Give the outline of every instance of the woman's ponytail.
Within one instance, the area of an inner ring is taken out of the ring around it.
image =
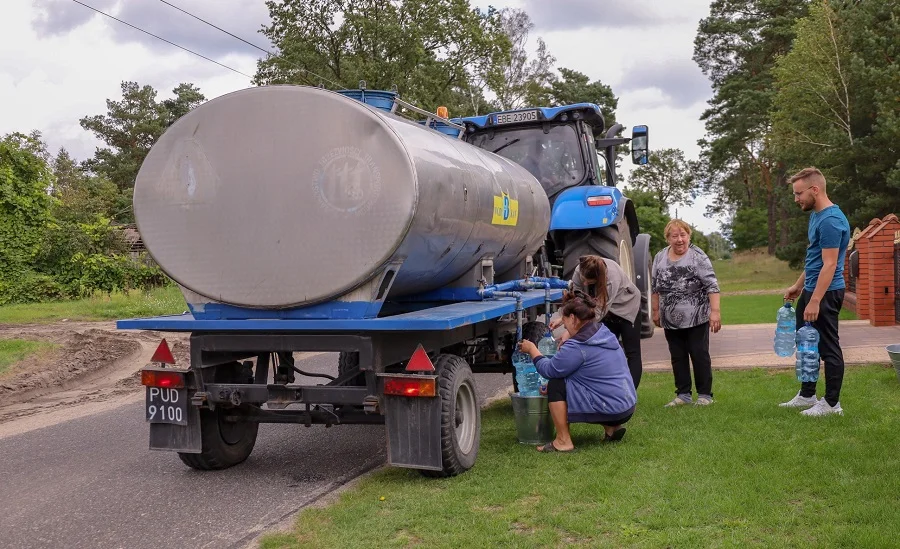
[[[587,295],[589,295],[600,309],[605,309],[609,299],[607,287],[607,269],[605,261],[599,256],[593,255],[584,255],[579,258],[579,269],[581,277],[587,289]]]

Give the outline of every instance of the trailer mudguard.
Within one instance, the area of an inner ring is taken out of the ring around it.
[[[576,230],[600,228],[615,224],[622,213],[625,200],[620,190],[615,187],[591,185],[586,185],[567,189],[561,192],[556,198],[552,208],[550,230]]]
[[[441,448],[441,408],[442,404],[440,396],[430,397],[413,397],[382,395],[387,443],[388,462],[390,466],[428,470],[441,471],[443,467]]]
[[[174,451],[198,454],[202,452],[202,443],[199,408],[189,403],[187,410],[187,425],[183,426],[171,424],[157,423],[151,423],[149,433],[149,446],[151,450]]]

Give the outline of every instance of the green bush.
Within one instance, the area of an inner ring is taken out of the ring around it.
[[[86,254],[79,252],[74,254],[63,276],[63,283],[71,297],[87,297],[99,292],[110,294],[117,291],[126,292],[132,289],[148,290],[153,287],[165,285],[168,279],[157,266],[141,261],[136,261],[125,255]]]
[[[0,305],[19,303],[33,303],[60,300],[68,296],[64,287],[50,276],[32,272],[25,272],[10,280],[0,280]]]

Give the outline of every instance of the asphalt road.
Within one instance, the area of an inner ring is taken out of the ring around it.
[[[300,509],[365,472],[386,463],[384,427],[356,425],[334,427],[262,424],[254,451],[245,463],[224,471],[200,472],[185,467],[174,453],[148,451],[148,427],[144,420],[142,398],[87,416],[0,439],[0,547],[28,547],[81,548],[244,547],[261,533]],[[511,383],[510,375],[478,374],[475,379],[482,402]],[[325,354],[298,361],[298,367],[316,372],[334,372],[337,354]]]

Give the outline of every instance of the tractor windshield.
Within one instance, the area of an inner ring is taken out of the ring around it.
[[[565,188],[579,184],[584,179],[585,171],[578,134],[573,126],[567,125],[550,126],[546,134],[542,126],[536,126],[480,133],[470,137],[470,143],[480,148],[486,149],[522,165],[540,182],[549,197]]]

